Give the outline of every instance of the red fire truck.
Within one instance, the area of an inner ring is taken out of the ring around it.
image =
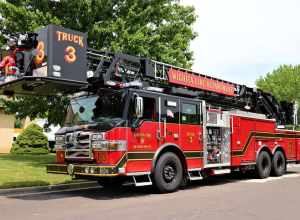
[[[232,170],[254,170],[259,178],[266,178],[271,175],[280,176],[286,172],[288,163],[296,163],[300,161],[300,133],[278,128],[293,121],[293,105],[286,103],[278,103],[273,96],[260,90],[218,79],[149,59],[118,53],[101,52],[89,49],[86,52],[87,62],[83,62],[87,67],[87,83],[69,79],[60,79],[58,75],[34,76],[25,76],[13,82],[4,83],[0,88],[2,94],[11,94],[15,92],[25,94],[49,93],[58,95],[59,91],[74,93],[67,111],[65,125],[56,133],[56,162],[47,166],[47,172],[71,175],[75,178],[97,179],[101,185],[121,184],[128,181],[136,186],[154,185],[162,192],[172,192],[188,181],[199,180],[211,175],[229,174]],[[55,73],[61,69],[54,66]],[[67,61],[64,65],[73,65]]]

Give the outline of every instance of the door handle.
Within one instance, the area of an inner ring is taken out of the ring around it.
[[[178,140],[179,138],[179,134],[178,133],[174,133],[173,136],[175,140]]]
[[[160,140],[162,139],[161,135],[161,131],[159,130],[157,130],[156,135],[157,139]]]
[[[167,132],[166,122],[166,118],[163,119],[164,129],[164,138],[166,138]]]
[[[203,135],[200,131],[199,133],[199,140],[201,143],[203,139]]]

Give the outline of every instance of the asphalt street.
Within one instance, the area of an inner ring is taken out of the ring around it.
[[[136,187],[124,187],[114,190],[106,190],[100,187],[94,187],[83,189],[60,191],[48,193],[48,192],[0,196],[0,219],[3,220],[63,220],[68,219],[73,220],[104,219],[102,220],[119,219],[142,220],[169,219],[167,220],[177,219],[181,220],[198,219],[246,220],[250,219],[261,220],[266,220],[299,219],[300,213],[300,165],[289,167],[288,172],[285,176],[277,178],[273,177],[264,180],[252,179],[246,176],[234,175],[228,175],[220,177],[216,177],[201,181],[192,183],[184,190],[169,194],[158,194],[150,187],[134,188]]]

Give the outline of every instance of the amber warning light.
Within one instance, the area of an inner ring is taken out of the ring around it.
[[[200,76],[196,75],[190,73],[175,69],[170,68],[168,72],[169,82],[174,84],[181,85],[193,88],[201,89],[203,90],[210,91],[229,96],[235,96],[235,85],[230,83],[215,79],[199,75]]]

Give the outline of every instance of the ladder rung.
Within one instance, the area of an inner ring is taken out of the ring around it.
[[[152,185],[152,183],[151,178],[149,174],[145,175],[147,176],[147,181],[139,182],[137,181],[136,176],[132,176],[133,178],[134,184],[136,187],[143,186],[147,186]]]
[[[201,170],[192,170],[188,171],[188,174],[189,180],[193,181],[194,180],[202,180],[203,178],[201,174]]]
[[[135,183],[135,186],[138,187],[143,186],[147,186],[152,185],[152,182],[142,182],[138,183]]]
[[[202,180],[204,178],[202,177],[190,177],[188,178],[192,181],[197,180]]]

